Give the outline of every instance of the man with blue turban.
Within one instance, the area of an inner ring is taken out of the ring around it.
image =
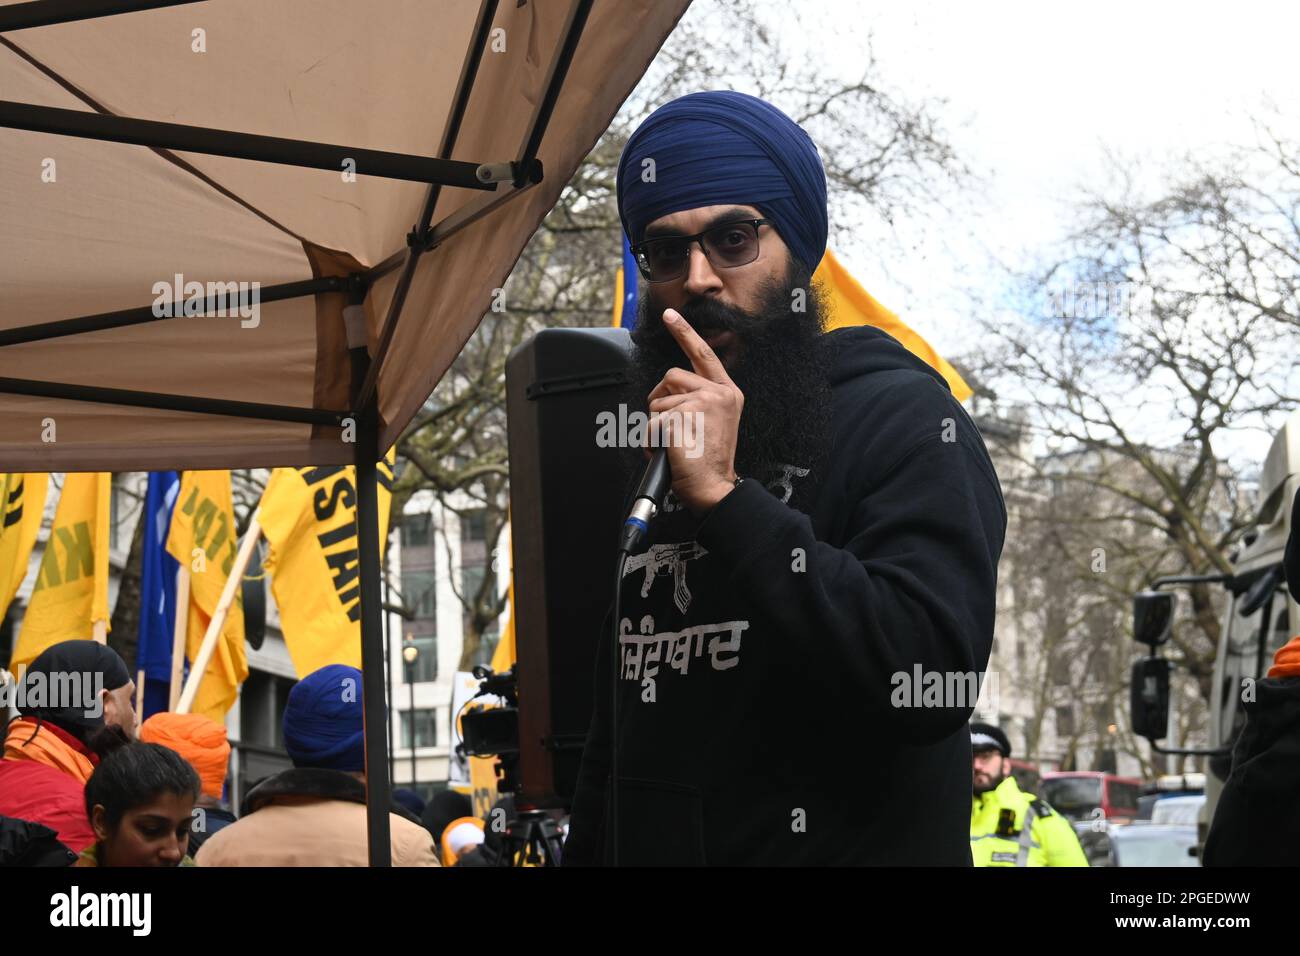
[[[320,668],[297,683],[291,690],[283,717],[284,746],[295,766],[252,787],[242,802],[240,819],[207,838],[195,859],[199,866],[368,866],[362,676],[358,668],[336,664]],[[389,810],[393,866],[439,866],[432,836],[409,810],[394,802]]]
[[[824,332],[826,305],[811,276],[825,253],[828,228],[826,180],[818,150],[806,132],[773,105],[741,93],[715,90],[681,97],[654,111],[631,136],[620,159],[616,192],[621,220],[643,279],[629,406],[650,412],[653,441],[666,445],[673,487],[649,532],[647,552],[626,562],[618,625],[607,615],[599,646],[593,712],[564,852],[565,864],[854,864],[969,865],[970,740],[967,725],[992,644],[997,565],[1007,522],[1000,486],[979,433],[939,375],[882,331],[864,326]],[[618,819],[608,814],[612,740],[618,740]],[[618,634],[618,729],[611,727],[611,661]]]

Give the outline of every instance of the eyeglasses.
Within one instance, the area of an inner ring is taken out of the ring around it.
[[[758,258],[760,249],[758,231],[759,226],[773,224],[769,219],[752,219],[721,224],[701,233],[690,236],[670,236],[647,240],[631,247],[642,275],[648,282],[657,283],[675,280],[685,274],[689,260],[691,245],[698,242],[711,265],[717,268],[732,268],[752,263]]]

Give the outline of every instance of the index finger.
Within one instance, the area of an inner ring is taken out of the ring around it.
[[[731,384],[731,380],[719,358],[711,348],[676,310],[670,308],[665,310],[663,314],[664,323],[690,361],[696,374],[717,383]]]

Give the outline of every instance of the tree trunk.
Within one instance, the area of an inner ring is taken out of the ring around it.
[[[111,625],[107,644],[120,655],[126,663],[133,679],[137,671],[138,639],[141,600],[143,552],[143,534],[146,523],[143,519],[136,522],[126,564],[121,576],[117,600],[111,616]]]

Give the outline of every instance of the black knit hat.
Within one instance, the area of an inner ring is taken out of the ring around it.
[[[1011,747],[1009,739],[1001,729],[993,725],[984,723],[972,723],[970,727],[972,750],[976,751],[990,749],[997,749],[1003,757],[1011,757]]]
[[[102,690],[115,690],[129,683],[131,678],[123,659],[113,650],[92,640],[77,639],[65,641],[52,645],[35,658],[24,673],[25,702],[19,709],[21,716],[41,719],[73,733],[96,730],[105,725],[102,707],[94,704],[93,697],[98,689],[96,677],[102,675]],[[55,688],[78,689],[80,699],[56,699]]]

